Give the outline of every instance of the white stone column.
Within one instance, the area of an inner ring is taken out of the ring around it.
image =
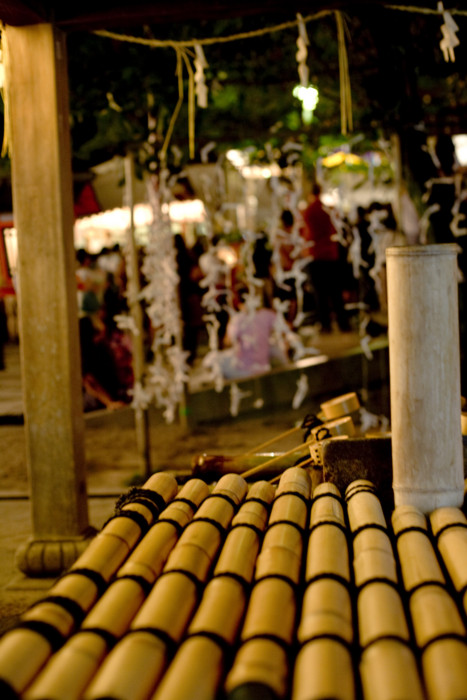
[[[6,27],[4,33],[7,52],[7,104],[10,120],[14,220],[18,233],[20,339],[28,466],[32,506],[33,537],[19,553],[18,562],[20,569],[29,574],[54,573],[70,565],[81,549],[88,530],[88,518],[84,463],[84,433],[73,231],[73,208],[66,47],[64,35],[48,23],[24,27]]]
[[[386,251],[387,269],[391,416],[394,497],[396,506],[410,504],[427,513],[441,506],[460,506],[463,501],[464,472],[461,427],[460,366],[457,267],[457,248],[454,244],[391,247]]]

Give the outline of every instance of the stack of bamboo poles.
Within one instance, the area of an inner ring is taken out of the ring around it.
[[[257,698],[259,694],[269,691],[279,698],[285,697],[289,686],[290,665],[288,660],[291,656],[298,602],[297,587],[300,581],[304,532],[306,527],[311,484],[308,474],[300,468],[292,467],[285,472],[281,478],[272,508],[268,526],[256,565],[255,580],[241,633],[241,643],[225,682],[225,691],[235,697],[241,689],[241,695],[245,700]]]
[[[213,563],[219,552],[226,532],[240,502],[244,499],[247,489],[245,481],[237,475],[227,475],[221,478],[209,496],[205,499],[190,523],[186,527],[169,557],[161,575],[157,580],[146,600],[131,623],[130,630],[108,656],[85,693],[85,697],[90,699],[108,697],[124,700],[137,700],[150,697],[163,675],[174,650],[181,641],[192,616],[199,602],[199,598],[205,585]]]
[[[43,698],[66,698],[72,700],[79,698],[102,663],[108,652],[125,633],[162,569],[182,530],[190,523],[197,508],[209,493],[209,488],[202,481],[193,480],[182,488],[180,492],[161,514],[156,523],[118,571],[117,576],[84,620],[79,631],[56,653],[44,671],[38,675],[24,696],[32,700]],[[69,668],[75,669],[70,677]]]
[[[467,519],[459,508],[441,508],[430,514],[431,531],[423,514],[410,506],[399,506],[392,514],[391,530],[372,482],[358,480],[348,486],[345,503],[334,483],[320,483],[311,495],[311,475],[298,466],[285,470],[277,486],[259,480],[249,486],[239,474],[226,475],[210,486],[195,478],[179,488],[172,477],[159,473],[119,504],[116,513],[76,563],[0,642],[0,697],[33,700],[208,700],[223,696],[231,700],[283,699],[300,700],[462,700],[467,689]]]
[[[143,533],[153,524],[159,514],[178,492],[175,478],[165,474],[156,474],[150,478],[136,496],[123,505],[115,517],[109,521],[71,568],[52,588],[48,597],[39,602],[23,615],[19,625],[4,636],[0,644],[0,680],[20,695],[36,676],[52,655],[76,629],[102,593],[106,590],[108,584]]]
[[[173,699],[196,698],[200,700],[213,700],[219,688],[228,656],[232,651],[244,614],[262,535],[267,524],[270,506],[275,494],[274,488],[266,482],[257,482],[251,488],[247,497],[234,519],[211,579],[207,586],[199,607],[189,627],[186,639],[179,648],[168,671],[154,696],[154,700],[169,697]]]
[[[421,656],[421,667],[428,697],[432,700],[457,700],[467,695],[467,655],[466,630],[459,610],[454,599],[447,590],[447,582],[428,533],[425,515],[412,506],[400,506],[395,509],[392,518],[394,531],[397,536],[397,544],[405,590],[409,598],[409,605],[416,645]],[[444,536],[443,550],[450,535],[454,535],[460,520],[457,509],[443,508],[432,513],[432,525],[441,542]],[[465,566],[465,551],[466,542],[464,538],[463,547],[451,548],[451,558],[457,554]]]
[[[323,483],[315,489],[309,524],[309,536],[305,572],[304,591],[300,621],[297,634],[300,650],[297,656],[294,672],[292,700],[317,700],[321,698],[334,698],[338,700],[352,700],[356,697],[352,658],[353,632],[349,556],[342,500],[336,487],[329,483]]]
[[[363,698],[370,700],[393,700],[407,698],[414,700],[423,700],[424,696],[418,672],[415,656],[410,647],[410,635],[400,591],[396,560],[384,514],[372,484],[364,480],[358,480],[349,486],[346,493],[348,519],[353,541],[353,566],[356,590],[360,653],[360,675]]]

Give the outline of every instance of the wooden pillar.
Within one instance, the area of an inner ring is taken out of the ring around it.
[[[66,47],[64,35],[48,23],[24,27],[4,27],[7,53],[7,104],[9,111],[14,219],[18,234],[18,270],[20,321],[20,339],[27,452],[32,505],[33,537],[18,553],[18,567],[27,574],[53,574],[69,566],[82,549],[89,533],[84,465],[84,424],[82,406],[80,355],[73,235],[73,206]]]

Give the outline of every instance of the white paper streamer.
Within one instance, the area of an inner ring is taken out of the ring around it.
[[[460,44],[460,42],[456,34],[459,28],[449,11],[445,10],[442,2],[438,2],[438,11],[442,13],[444,22],[441,26],[443,37],[440,43],[440,47],[443,53],[444,59],[447,62],[455,62],[454,48]]]
[[[308,389],[309,384],[307,375],[301,374],[297,382],[297,389],[292,401],[292,408],[296,410],[300,407],[307,395]]]
[[[298,70],[300,81],[300,85],[303,87],[308,87],[309,81],[309,69],[306,63],[308,52],[307,47],[309,43],[306,27],[301,14],[297,13],[299,35],[296,42],[298,49],[296,54],[296,58],[298,65]]]
[[[242,391],[235,382],[231,384],[230,391],[230,414],[234,417],[238,416],[240,404],[243,398],[245,398],[251,395],[250,391],[246,392]]]
[[[208,66],[202,47],[197,41],[194,46],[196,56],[194,61],[195,71],[194,77],[195,83],[195,91],[197,98],[197,103],[200,108],[206,108],[208,104],[207,95],[208,97],[208,89],[206,85],[204,71]]]

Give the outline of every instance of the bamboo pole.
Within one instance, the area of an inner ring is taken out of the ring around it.
[[[438,245],[404,246],[387,249],[389,343],[393,473],[393,486],[396,505],[414,505],[426,514],[441,506],[462,506],[464,485],[461,425],[460,366],[457,268],[457,246],[453,244]]]
[[[128,152],[124,159],[125,179],[125,195],[130,211],[130,226],[128,232],[128,245],[130,253],[130,262],[131,268],[128,273],[128,295],[130,310],[137,332],[133,337],[133,367],[135,384],[142,384],[145,370],[144,335],[143,330],[143,311],[138,297],[140,292],[138,254],[135,238],[134,213],[134,158],[132,153]],[[138,452],[145,477],[148,478],[151,473],[149,438],[148,410],[137,405],[134,410],[137,447]]]

